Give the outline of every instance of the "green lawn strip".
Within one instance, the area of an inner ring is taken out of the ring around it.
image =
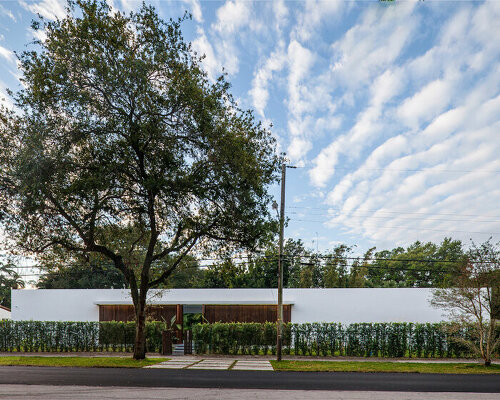
[[[271,361],[273,368],[279,371],[320,371],[343,372],[390,372],[413,373],[431,373],[464,374],[500,374],[500,365],[496,364],[488,367],[478,363],[402,363],[386,362],[322,361],[298,361],[289,360],[279,362],[275,361]]]
[[[52,357],[30,356],[8,356],[4,357],[0,357],[0,365],[5,366],[42,366],[65,367],[102,367],[125,368],[139,368],[160,363],[169,359],[167,358],[153,358],[141,360],[135,360],[130,357]]]

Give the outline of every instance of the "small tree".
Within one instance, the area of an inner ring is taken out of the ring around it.
[[[0,305],[10,308],[11,306],[11,290],[16,289],[23,288],[25,284],[22,278],[15,270],[15,265],[9,260],[4,261],[0,260]]]
[[[431,304],[435,307],[447,310],[451,318],[462,325],[467,324],[473,326],[474,340],[468,340],[459,337],[454,339],[470,348],[474,353],[483,358],[486,367],[491,364],[491,358],[500,344],[500,338],[497,331],[498,315],[496,308],[498,303],[498,290],[500,286],[500,251],[498,245],[493,245],[489,240],[479,246],[473,244],[468,253],[467,261],[457,266],[453,274],[452,282],[453,288],[435,290]]]
[[[201,66],[202,60],[183,39],[180,28],[181,20],[162,21],[152,7],[143,5],[139,12],[126,15],[112,10],[105,1],[78,0],[69,2],[67,17],[53,22],[34,23],[33,28],[45,28],[46,38],[35,51],[25,51],[19,57],[23,87],[14,97],[16,110],[0,109],[0,221],[22,252],[37,255],[58,247],[76,253],[96,253],[110,261],[122,272],[130,288],[136,318],[135,359],[145,358],[145,311],[148,290],[163,284],[187,255],[195,250],[212,252],[229,245],[247,249],[253,247],[275,225],[270,215],[268,185],[276,181],[278,162],[273,135],[255,120],[251,112],[240,110],[229,92],[229,85],[222,76],[212,84]],[[136,235],[126,248],[109,232],[121,232],[125,235]]]

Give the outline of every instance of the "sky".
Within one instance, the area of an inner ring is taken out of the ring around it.
[[[208,1],[151,1],[163,19],[180,17],[186,9],[193,17],[181,25],[184,37],[199,54],[205,54],[204,66],[210,79],[216,79],[224,69],[240,107],[254,110],[255,116],[271,129],[278,142],[278,151],[286,153],[290,165],[300,168],[286,170],[286,216],[290,219],[285,231],[285,238],[302,239],[307,248],[326,252],[341,243],[353,246],[360,252],[374,246],[385,249],[408,245],[416,240],[440,242],[446,237],[480,243],[491,237],[497,242],[500,236],[500,1],[391,1]],[[65,16],[65,2],[57,0],[0,1],[0,96],[7,105],[11,104],[5,89],[19,90],[19,74],[15,52],[34,49],[30,43],[35,36],[29,25],[38,13],[49,20]],[[127,12],[138,9],[142,2],[131,0],[107,1],[116,9]],[[279,186],[269,189],[279,202]]]

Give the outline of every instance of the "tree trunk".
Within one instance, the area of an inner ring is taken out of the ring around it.
[[[491,359],[485,359],[484,365],[487,367],[491,366]]]
[[[141,295],[139,301],[137,305],[136,316],[135,344],[134,349],[134,353],[133,358],[137,360],[144,359],[146,355],[146,350],[145,323],[146,319],[145,306],[145,298]]]

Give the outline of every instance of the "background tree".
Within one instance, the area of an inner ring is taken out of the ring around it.
[[[113,264],[93,263],[77,263],[61,266],[57,268],[52,268],[44,273],[36,284],[39,289],[95,289],[118,288],[127,288],[127,283],[121,271],[115,268]]]
[[[461,324],[468,324],[474,327],[474,340],[459,339],[460,342],[468,346],[473,352],[482,357],[486,366],[491,365],[491,357],[500,344],[497,327],[498,323],[498,316],[495,309],[497,302],[496,295],[500,286],[500,251],[499,244],[494,245],[489,241],[478,246],[473,244],[467,255],[468,260],[457,267],[452,277],[452,287],[447,289],[440,289],[435,291],[431,304],[436,307],[445,309],[453,319]]]
[[[267,186],[275,181],[278,161],[274,151],[275,144],[270,132],[257,123],[251,113],[239,109],[229,92],[229,85],[222,76],[214,83],[209,82],[200,61],[182,37],[180,27],[182,20],[165,22],[159,18],[153,7],[143,5],[139,12],[126,15],[114,11],[104,2],[78,0],[70,3],[65,19],[33,24],[34,29],[44,28],[46,36],[36,50],[23,52],[19,58],[23,87],[14,97],[16,111],[0,110],[0,208],[4,227],[22,252],[37,255],[51,249],[63,249],[76,253],[97,253],[109,260],[124,276],[130,288],[136,315],[134,358],[145,358],[145,309],[148,289],[162,285],[191,251],[213,252],[229,244],[241,250],[255,246],[274,224],[269,213]],[[119,230],[137,235],[126,252],[110,233]],[[130,252],[138,261],[130,263]]]
[[[366,276],[367,280],[366,285],[372,287],[443,287],[448,285],[453,271],[456,266],[460,265],[464,258],[464,251],[461,241],[445,237],[441,244],[416,242],[406,248],[398,247],[391,250],[382,250],[374,254],[375,261],[371,262]]]
[[[11,308],[11,289],[18,289],[23,288],[25,284],[22,278],[15,270],[15,265],[9,260],[0,260],[0,305],[5,306],[3,307]]]
[[[228,259],[210,266],[204,271],[203,282],[203,286],[206,288],[242,288],[247,287],[248,280],[247,279],[246,269],[244,265],[235,262],[230,259]]]
[[[367,277],[370,266],[370,261],[373,256],[373,253],[376,247],[373,247],[366,251],[362,258],[358,258],[353,261],[350,272],[349,279],[349,287],[356,287],[360,288],[366,286],[368,282]]]

